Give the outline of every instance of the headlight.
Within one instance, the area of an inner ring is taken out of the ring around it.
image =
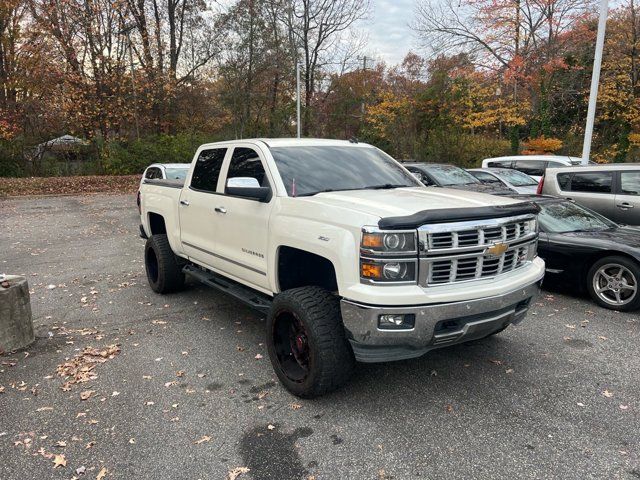
[[[526,233],[537,232],[538,230],[538,225],[537,218],[533,218],[531,219],[526,221],[525,224],[525,235]]]
[[[361,258],[361,279],[367,282],[376,283],[380,282],[385,283],[416,283],[416,260],[403,260],[396,259],[383,260],[377,259]]]
[[[360,248],[360,275],[362,283],[407,284],[417,284],[417,230],[395,231],[382,231],[375,227],[363,227]]]
[[[400,253],[417,253],[416,248],[416,231],[383,232],[378,230],[374,227],[365,227],[362,232],[361,249],[363,253],[383,254]]]

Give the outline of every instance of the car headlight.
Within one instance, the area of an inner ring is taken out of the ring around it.
[[[382,231],[375,227],[363,227],[362,232],[360,250],[360,275],[362,283],[408,284],[417,282],[417,234],[416,230],[400,231]]]
[[[416,246],[416,231],[390,231],[386,232],[378,230],[374,227],[365,227],[362,232],[361,245],[361,252],[366,253],[391,254],[392,253],[417,253]]]

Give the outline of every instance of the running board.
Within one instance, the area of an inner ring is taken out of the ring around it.
[[[202,269],[193,265],[186,265],[183,269],[184,273],[193,277],[202,283],[225,293],[241,301],[259,312],[266,314],[270,310],[272,299],[266,295],[228,279],[207,270]]]

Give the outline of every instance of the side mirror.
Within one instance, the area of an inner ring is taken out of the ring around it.
[[[225,192],[226,194],[245,198],[257,200],[261,202],[267,202],[271,197],[271,189],[268,187],[262,187],[256,179],[252,177],[234,177],[227,180]]]

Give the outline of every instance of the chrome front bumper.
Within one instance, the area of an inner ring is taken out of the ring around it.
[[[501,295],[469,301],[400,307],[365,305],[345,299],[341,301],[342,316],[347,336],[353,348],[356,359],[362,362],[379,362],[401,360],[420,356],[431,350],[482,338],[506,327],[510,324],[516,324],[522,321],[526,315],[532,298],[539,292],[541,280]],[[415,314],[415,328],[404,330],[386,330],[378,328],[378,318],[384,314]]]

